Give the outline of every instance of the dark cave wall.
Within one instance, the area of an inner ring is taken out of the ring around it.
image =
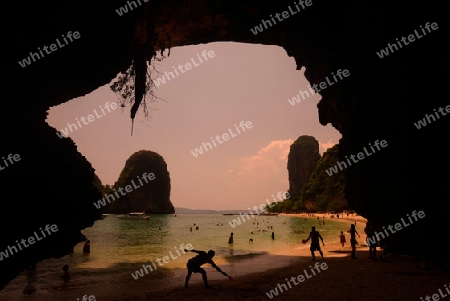
[[[340,141],[340,161],[345,160],[345,155],[356,154],[376,140],[387,140],[388,146],[347,169],[347,183],[346,198],[352,208],[381,227],[395,224],[414,210],[424,210],[427,218],[416,222],[425,229],[432,240],[441,237],[446,226],[443,216],[448,210],[448,191],[444,191],[448,181],[448,176],[440,175],[439,169],[448,170],[449,161],[436,156],[439,148],[437,141],[441,141],[450,121],[446,116],[420,130],[412,124],[439,107],[445,107],[449,102],[443,98],[445,66],[444,62],[448,62],[442,46],[446,24],[438,4],[430,2],[422,6],[404,5],[400,2],[384,7],[382,3],[321,2],[315,4],[316,14],[308,15],[306,23],[292,28],[292,32],[305,28],[307,33],[302,32],[299,39],[284,46],[288,53],[296,58],[298,65],[306,67],[305,77],[312,83],[320,83],[325,76],[339,69],[348,69],[351,76],[320,92],[322,99],[318,105],[320,122],[324,125],[330,123],[342,133],[343,137]],[[381,59],[375,53],[402,36],[412,34],[427,22],[437,22],[440,28]],[[424,239],[422,230],[417,234],[415,225],[404,229],[391,237],[393,251],[404,252],[416,251],[414,245]],[[436,261],[448,266],[448,259],[442,258],[443,248],[436,249]]]
[[[120,70],[128,68],[131,56],[129,44],[124,43],[122,32],[125,19],[119,20],[109,13],[115,6],[111,4],[80,2],[50,3],[30,1],[12,4],[12,11],[20,12],[20,19],[13,20],[7,35],[10,47],[6,48],[5,93],[3,94],[0,121],[2,136],[0,157],[11,154],[20,154],[20,161],[0,172],[1,187],[4,192],[0,198],[3,213],[0,222],[2,229],[2,240],[0,247],[2,251],[15,244],[16,240],[26,239],[47,224],[57,224],[58,232],[0,261],[0,289],[30,264],[48,258],[67,255],[82,238],[80,230],[93,225],[102,214],[91,205],[102,196],[92,185],[94,178],[94,170],[86,158],[79,153],[75,144],[68,138],[60,139],[52,128],[45,122],[49,108],[86,94],[111,81]],[[17,63],[32,51],[37,52],[38,48],[52,43],[68,31],[79,31],[81,37],[23,68]]]
[[[153,1],[119,18],[115,11],[124,1],[99,1],[94,3],[85,1],[53,3],[26,1],[12,3],[5,37],[9,47],[4,46],[6,66],[0,125],[2,131],[1,156],[17,153],[22,157],[20,161],[0,172],[0,183],[4,192],[0,198],[4,217],[0,221],[3,237],[0,250],[46,224],[58,223],[59,232],[1,262],[0,288],[33,261],[66,254],[80,241],[80,230],[90,226],[100,214],[91,204],[100,197],[92,185],[94,170],[69,139],[59,139],[52,128],[44,122],[48,108],[86,94],[111,81],[119,72],[127,69],[137,52],[148,58],[159,47],[170,47],[220,41],[228,41],[280,45],[296,60],[298,69],[305,65],[307,79],[312,83],[319,83],[329,74],[339,69],[349,69],[351,76],[320,92],[322,99],[318,105],[320,123],[324,125],[330,123],[341,132],[340,151],[341,161],[347,154],[354,154],[377,139],[385,139],[389,146],[348,169],[346,198],[353,209],[380,225],[392,224],[414,210],[424,210],[427,218],[420,221],[433,240],[441,235],[447,227],[444,216],[448,211],[448,175],[449,161],[439,156],[442,151],[441,143],[449,126],[450,117],[443,117],[418,131],[412,124],[437,108],[449,104],[444,96],[447,56],[444,44],[446,27],[443,4],[434,1],[420,4],[405,3],[314,1],[312,6],[255,36],[249,30],[271,14],[285,10],[293,1],[268,2],[252,1]],[[80,32],[81,38],[22,69],[17,62],[39,47],[53,43],[55,39],[71,30]],[[382,59],[374,53],[394,42],[396,38],[410,34],[427,22],[438,22],[439,29]],[[400,251],[411,250],[413,232],[410,227],[395,235],[395,249]],[[135,35],[135,24],[141,23],[147,35],[147,44],[141,45]],[[439,246],[435,253],[442,264],[449,264]]]

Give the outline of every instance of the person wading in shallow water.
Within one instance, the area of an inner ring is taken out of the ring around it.
[[[83,248],[83,253],[86,254],[90,253],[90,240],[87,240],[84,245]]]
[[[208,286],[206,271],[200,266],[206,263],[208,263],[219,272],[226,276],[231,280],[233,280],[233,278],[224,272],[216,265],[212,259],[216,253],[212,250],[209,250],[207,254],[205,251],[189,250],[185,249],[184,251],[187,252],[189,251],[197,253],[198,255],[188,260],[187,265],[188,271],[188,275],[186,276],[185,287],[186,289],[188,286],[188,282],[193,272],[196,273],[201,273],[205,287],[206,288],[210,288],[209,284]]]
[[[64,283],[68,283],[70,279],[69,266],[66,264],[65,264],[62,269],[64,272],[63,276],[62,277],[64,281]]]
[[[229,244],[233,244],[234,242],[233,236],[233,232],[231,232],[228,242]]]

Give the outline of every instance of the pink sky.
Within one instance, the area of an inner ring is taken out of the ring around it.
[[[321,96],[316,94],[292,106],[287,100],[298,94],[299,90],[307,90],[308,83],[304,76],[304,69],[296,70],[295,62],[281,47],[224,42],[172,48],[170,57],[156,65],[158,72],[173,71],[172,66],[184,65],[193,59],[199,66],[194,66],[157,88],[155,94],[163,100],[152,106],[157,110],[151,110],[151,118],[146,120],[141,111],[135,120],[133,136],[131,136],[131,123],[129,108],[100,112],[107,102],[117,102],[118,98],[107,84],[87,95],[50,109],[47,122],[57,130],[65,128],[68,123],[76,123],[75,118],[94,116],[77,130],[68,134],[77,144],[78,149],[91,163],[103,184],[113,184],[117,179],[128,157],[138,150],[152,150],[163,156],[167,164],[171,179],[171,200],[175,207],[187,207],[193,209],[244,209],[260,205],[280,191],[288,191],[287,157],[291,143],[301,135],[312,135],[320,142],[321,153],[338,142],[341,137],[340,133],[329,125],[324,127],[318,123],[317,104]],[[222,136],[230,128],[235,136],[194,158],[191,152],[217,135]],[[242,121],[251,121],[252,127],[237,135],[234,125]],[[214,57],[200,63],[198,57],[204,51],[214,51]]]

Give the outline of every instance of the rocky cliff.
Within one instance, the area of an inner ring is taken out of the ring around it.
[[[319,147],[318,141],[313,136],[302,135],[290,146],[290,151],[288,155],[287,167],[289,179],[289,195],[294,199],[300,196],[304,185],[309,179],[311,174],[320,158]]]
[[[114,201],[111,205],[109,213],[122,213],[137,212],[171,214],[175,212],[174,207],[170,200],[170,177],[165,160],[157,153],[150,151],[141,150],[130,156],[113,187],[114,191],[122,190],[128,187],[129,191],[125,191],[123,196]]]
[[[393,224],[413,210],[422,210],[427,214],[419,226],[429,234],[428,241],[435,241],[444,237],[449,209],[448,177],[440,171],[449,169],[450,162],[438,156],[439,144],[447,135],[450,117],[444,116],[419,129],[413,123],[449,104],[444,90],[447,86],[446,3],[438,0],[416,3],[403,1],[387,2],[312,0],[312,6],[254,35],[250,30],[274,13],[286,11],[292,1],[265,2],[259,1],[186,0],[150,1],[120,17],[115,10],[127,3],[118,0],[42,2],[25,0],[9,3],[4,29],[4,49],[2,109],[0,113],[1,144],[0,156],[20,155],[20,161],[0,172],[2,215],[0,223],[3,230],[0,251],[16,240],[28,236],[45,224],[58,223],[57,234],[0,262],[0,288],[32,262],[66,254],[81,240],[80,231],[89,226],[98,218],[98,213],[92,204],[101,194],[92,186],[95,171],[70,138],[59,139],[45,121],[48,108],[86,94],[111,81],[119,72],[134,68],[134,98],[129,99],[130,117],[134,116],[147,92],[146,64],[160,49],[193,44],[223,41],[277,45],[284,48],[297,63],[297,68],[306,67],[305,75],[311,84],[319,85],[334,71],[347,69],[351,76],[319,92],[322,97],[318,105],[319,122],[324,125],[330,124],[342,133],[339,152],[340,161],[347,155],[357,153],[378,139],[386,139],[389,147],[347,169],[346,198],[353,209],[381,225]],[[29,66],[22,67],[18,62],[47,46],[70,32],[79,32],[78,39],[39,58],[34,57]],[[397,234],[393,249],[399,252],[414,250],[416,227],[408,227]],[[434,251],[438,264],[449,267],[449,257],[444,247],[438,245]],[[379,55],[381,49],[388,49],[388,42],[393,50],[383,57]],[[436,22],[439,28],[424,35],[431,26],[429,22]],[[401,40],[406,36],[408,45]]]

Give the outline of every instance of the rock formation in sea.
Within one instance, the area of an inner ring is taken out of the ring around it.
[[[108,213],[119,213],[140,212],[160,214],[172,214],[176,212],[170,198],[170,189],[171,191],[170,176],[164,158],[155,152],[146,150],[141,150],[131,155],[127,160],[124,167],[112,188],[116,191],[120,188],[124,189],[129,185],[130,192],[123,191],[124,195],[112,202]]]
[[[293,199],[300,196],[303,186],[308,180],[320,157],[319,148],[319,143],[314,137],[306,135],[298,137],[290,147],[290,151],[288,155],[287,167],[289,179],[289,188],[288,192]]]

